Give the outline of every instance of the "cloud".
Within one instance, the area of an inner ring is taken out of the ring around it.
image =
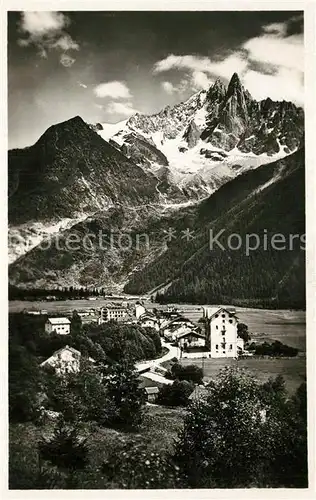
[[[98,85],[94,88],[94,92],[96,96],[100,98],[109,97],[116,99],[130,99],[132,96],[128,87],[124,82],[116,81],[111,81],[113,82],[102,83]]]
[[[179,56],[172,54],[154,64],[153,73],[156,74],[169,71],[173,69],[183,70],[192,72],[192,74],[197,73],[200,75],[201,73],[208,74],[214,74],[228,79],[234,71],[241,72],[247,66],[247,62],[244,58],[242,53],[236,53],[229,56],[223,60],[218,62],[214,61],[207,57],[205,57],[190,55]]]
[[[243,72],[247,65],[247,61],[242,53],[238,52],[236,54],[232,54],[222,61],[212,61],[210,58],[190,55],[178,56],[172,54],[154,64],[153,73],[156,74],[173,70],[178,70],[185,71],[188,75],[186,78],[182,79],[178,85],[173,84],[168,81],[162,82],[162,86],[167,93],[171,94],[184,92],[189,89],[196,91],[208,89],[214,79],[214,74],[228,80],[234,72]]]
[[[66,67],[70,67],[74,64],[75,60],[74,58],[64,53],[60,56],[60,62],[62,65]]]
[[[72,57],[66,54],[69,50],[76,51],[80,50],[79,44],[75,41],[72,38],[65,30],[70,24],[70,18],[59,12],[22,12],[19,27],[19,31],[24,38],[18,38],[18,45],[22,47],[34,46],[37,50],[38,55],[42,58],[48,59],[48,52],[52,50],[58,50],[64,52],[60,58],[61,64],[67,67],[71,66],[76,60]]]
[[[63,14],[59,12],[21,12],[21,18],[20,29],[25,32],[29,33],[30,36],[37,37],[41,37],[46,34],[52,32],[60,32],[65,27],[69,25],[69,19]]]
[[[79,45],[67,34],[66,34],[56,40],[51,46],[51,48],[54,48],[59,49],[64,51],[73,50],[79,50]]]
[[[263,27],[263,31],[267,33],[271,33],[280,35],[285,36],[287,32],[287,27],[286,23],[271,23],[271,24],[264,26]]]
[[[162,88],[169,94],[173,94],[178,92],[178,90],[177,86],[174,86],[171,82],[167,81],[163,81],[161,84]]]
[[[168,81],[165,81],[161,83],[162,88],[170,95],[184,92],[190,85],[189,86],[190,81],[185,78],[180,81],[178,85],[174,85],[174,84]]]
[[[281,68],[276,75],[265,75],[256,71],[251,70],[246,73],[243,79],[245,86],[254,97],[255,95],[257,99],[263,99],[269,97],[274,100],[282,100],[285,98],[301,106],[304,100],[304,90],[301,79],[300,73],[286,68]]]
[[[130,116],[138,112],[133,106],[131,102],[127,102],[123,103],[119,102],[110,102],[105,108],[106,111],[111,114],[118,114],[126,116]]]
[[[209,88],[212,82],[212,81],[207,75],[207,74],[201,71],[194,71],[192,77],[192,83],[195,89],[198,90],[202,89],[204,90]]]
[[[271,23],[262,27],[262,33],[258,36],[250,39],[245,42],[233,52],[220,60],[216,60],[206,57],[191,55],[179,55],[171,54],[155,63],[153,67],[153,73],[158,74],[176,70],[187,73],[187,89],[196,90],[208,88],[215,76],[229,80],[234,72],[238,73],[246,87],[257,100],[268,97],[278,100],[291,100],[300,106],[303,102],[304,45],[303,36],[298,27],[302,21],[302,16],[296,16],[283,23]],[[166,82],[162,82],[163,88],[170,93],[174,93],[179,88],[177,84]],[[293,32],[293,24],[297,24],[297,32]]]
[[[285,67],[299,71],[304,71],[304,44],[302,35],[295,35],[283,37],[278,33],[264,34],[264,35],[248,40],[243,46],[245,50],[247,50],[249,59],[274,65],[278,67]]]

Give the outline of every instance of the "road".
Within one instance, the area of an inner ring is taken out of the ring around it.
[[[158,368],[162,369],[161,364],[166,361],[170,360],[175,357],[178,358],[179,356],[179,351],[178,347],[172,346],[168,344],[162,338],[161,342],[163,349],[164,347],[168,348],[168,352],[160,358],[136,363],[135,367],[138,372],[141,372],[147,370],[151,368]]]

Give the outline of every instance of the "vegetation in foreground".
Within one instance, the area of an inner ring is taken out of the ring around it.
[[[10,488],[29,489],[53,488],[80,489],[89,488],[228,488],[255,487],[307,487],[306,386],[302,385],[293,397],[288,397],[282,377],[271,379],[266,384],[260,384],[244,370],[229,368],[222,371],[215,380],[208,385],[204,398],[192,402],[176,416],[176,423],[170,431],[173,410],[157,407],[144,407],[142,397],[136,384],[127,384],[123,368],[116,379],[110,374],[111,383],[109,392],[106,380],[102,382],[87,372],[82,383],[83,373],[65,379],[63,389],[54,384],[55,388],[48,397],[59,410],[53,421],[45,411],[46,419],[33,416],[28,424],[15,424],[12,428],[13,436],[10,443]],[[152,408],[160,408],[165,434],[160,435],[157,414],[148,422]],[[22,437],[31,424],[33,431],[31,441],[27,438],[21,446]],[[31,460],[26,443],[33,450]],[[109,447],[109,435],[113,446]],[[96,438],[98,442],[97,452],[95,448]],[[150,439],[155,435],[154,445]]]
[[[149,352],[154,357],[161,348],[160,340],[153,331],[134,328],[133,326],[109,324],[85,329],[75,314],[67,340],[82,351],[80,372],[58,375],[52,370],[43,370],[39,366],[41,360],[52,353],[63,339],[45,335],[38,324],[21,322],[21,314],[10,318],[10,453],[10,489],[198,488],[259,487],[307,487],[306,384],[302,384],[294,394],[289,395],[281,376],[262,383],[242,369],[232,366],[220,371],[203,391],[203,398],[193,400],[189,399],[191,391],[202,381],[204,374],[202,368],[174,363],[168,375],[174,380],[172,385],[159,391],[157,406],[145,406],[145,391],[140,388],[138,375],[134,369],[135,360]],[[88,361],[92,354],[97,362]]]

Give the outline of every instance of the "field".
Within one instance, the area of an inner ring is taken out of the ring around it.
[[[264,359],[256,358],[240,359],[236,361],[232,359],[205,359],[204,361],[200,359],[182,359],[180,363],[184,365],[193,364],[203,367],[206,380],[215,378],[219,371],[226,366],[236,365],[240,368],[246,369],[257,379],[261,382],[265,382],[271,377],[275,377],[279,374],[283,376],[285,380],[286,387],[289,393],[293,394],[295,391],[304,380],[306,369],[306,361],[305,357],[295,357],[297,358],[278,359],[274,358]],[[170,361],[163,364],[166,367],[170,366]]]

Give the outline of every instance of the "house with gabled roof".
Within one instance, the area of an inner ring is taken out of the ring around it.
[[[217,306],[203,307],[203,317],[205,324],[206,342],[211,354],[211,358],[226,357],[236,358],[243,349],[244,345],[243,340],[238,337],[237,331],[238,319],[235,310],[229,307]]]
[[[138,322],[142,327],[146,328],[152,328],[156,330],[157,331],[159,331],[160,327],[159,321],[155,315],[152,313],[147,311],[138,318]]]
[[[192,348],[203,347],[205,347],[205,339],[206,341],[205,335],[204,335],[200,333],[196,330],[189,330],[187,331],[179,334],[176,339],[179,346],[184,350]]]
[[[49,317],[46,322],[45,325],[45,331],[48,333],[52,333],[54,332],[60,335],[63,335],[70,334],[70,329],[71,323],[69,319],[65,317]]]
[[[42,367],[48,367],[54,368],[57,374],[62,375],[69,373],[76,373],[80,371],[81,352],[72,347],[67,345],[52,353],[54,354],[39,365]],[[91,358],[87,358],[92,364],[96,361]]]

